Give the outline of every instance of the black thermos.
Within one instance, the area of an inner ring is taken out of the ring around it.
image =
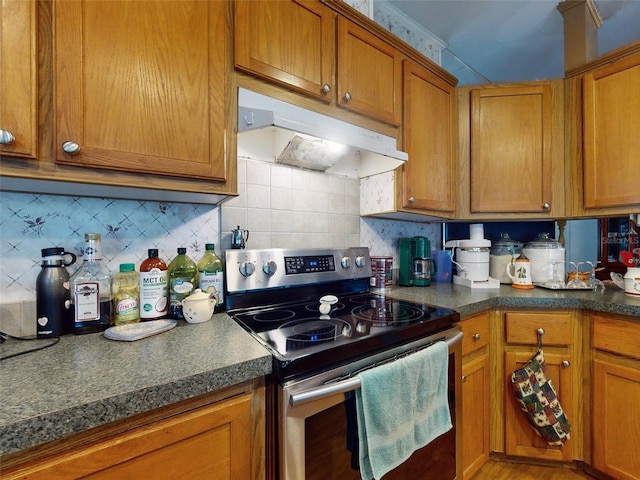
[[[69,289],[69,273],[65,267],[73,264],[76,260],[76,256],[72,253],[67,252],[61,247],[41,249],[43,259],[41,265],[42,269],[38,275],[36,283],[37,337],[57,337],[71,332],[73,328],[74,318]],[[65,263],[65,256],[70,256],[72,261]]]

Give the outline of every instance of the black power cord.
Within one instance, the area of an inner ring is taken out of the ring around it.
[[[59,343],[60,339],[59,337],[50,337],[51,342],[34,348],[10,354],[4,356],[0,356],[0,361],[15,357],[29,353],[37,351],[50,347]],[[22,337],[18,337],[10,335],[0,331],[0,343],[4,343],[7,338],[24,341],[39,340],[44,340],[47,338],[36,337],[38,336]]]

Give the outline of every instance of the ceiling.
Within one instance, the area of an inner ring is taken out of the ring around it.
[[[557,7],[560,0],[387,0],[389,4],[396,8],[447,44],[447,48],[442,51],[442,66],[460,79],[460,83],[505,82],[553,78],[560,78],[564,75],[563,18]],[[598,31],[598,55],[640,39],[640,0],[594,0],[603,22]],[[461,66],[469,72],[474,75],[465,75]]]

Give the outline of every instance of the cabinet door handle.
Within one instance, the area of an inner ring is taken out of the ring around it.
[[[80,145],[76,143],[71,141],[67,141],[62,144],[62,150],[66,153],[73,155],[74,155],[80,152]]]
[[[466,375],[462,375],[461,379],[462,383],[465,383],[467,379],[467,376]]]
[[[482,336],[478,333],[475,333],[472,338],[474,339],[472,340],[478,341],[481,337]]]
[[[344,98],[343,96],[345,102],[349,102],[350,101],[352,97],[350,93],[348,92],[346,92],[344,96]]]
[[[551,207],[550,203],[546,202],[544,203],[543,203],[542,207],[543,209],[549,211]]]
[[[331,88],[329,84],[324,84],[322,87],[321,91],[326,94],[330,93],[331,92]]]
[[[414,203],[415,202],[415,198],[412,196],[411,197],[410,196],[408,200],[410,203]]]
[[[0,144],[5,145],[9,145],[15,142],[15,136],[9,131],[0,129]]]
[[[570,365],[570,361],[566,360],[563,360],[562,363],[563,367],[569,367]]]

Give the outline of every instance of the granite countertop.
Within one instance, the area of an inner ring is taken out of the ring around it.
[[[5,455],[133,415],[266,375],[271,372],[272,362],[270,353],[225,314],[216,314],[210,321],[198,324],[188,324],[181,320],[173,330],[133,342],[108,341],[101,333],[76,336],[66,335],[53,347],[0,361],[0,379],[2,387],[0,406],[0,455]],[[0,348],[2,356],[12,353],[10,342],[27,342],[8,339]],[[51,340],[38,340],[30,343],[43,343]]]
[[[551,290],[538,287],[530,290],[520,290],[507,285],[502,285],[497,289],[477,289],[449,283],[433,283],[428,287],[402,287],[396,286],[374,291],[399,299],[430,304],[455,309],[464,317],[488,309],[498,307],[567,308],[586,309],[635,317],[640,321],[640,300],[625,295],[623,291],[614,285],[608,285],[604,291],[595,292],[591,290]]]
[[[225,314],[216,314],[211,321],[199,324],[180,322],[173,330],[135,342],[119,342],[108,340],[101,334],[63,336],[58,344],[43,350],[4,360],[0,364],[0,377],[2,384],[2,400],[0,404],[0,455],[5,455],[149,410],[167,405],[269,374],[272,366],[270,353]],[[395,298],[453,308],[465,316],[496,307],[577,308],[627,315],[640,319],[640,300],[627,296],[615,286],[608,286],[604,292],[580,291],[556,291],[539,288],[521,291],[504,285],[497,289],[475,289],[453,284],[434,283],[429,287],[394,287],[376,291]],[[5,343],[0,350],[5,356],[7,347]]]

